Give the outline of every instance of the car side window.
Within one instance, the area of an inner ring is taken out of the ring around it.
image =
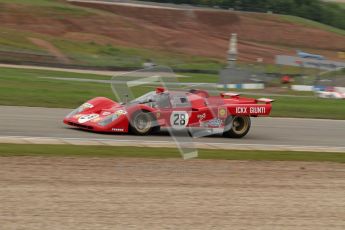
[[[172,106],[175,107],[189,107],[191,106],[190,102],[189,102],[187,97],[182,95],[176,95],[172,96]]]
[[[160,108],[170,108],[171,106],[169,96],[168,94],[162,94],[158,95],[156,103],[157,103],[157,107]]]

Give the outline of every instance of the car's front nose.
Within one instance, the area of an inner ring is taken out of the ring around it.
[[[95,129],[94,125],[90,122],[82,122],[82,123],[78,121],[81,115],[74,115],[76,116],[69,117],[65,117],[63,121],[65,124],[76,127],[83,129],[90,130],[95,130]]]
[[[71,117],[65,117],[63,121],[65,124],[82,129],[87,130],[91,130],[97,132],[127,132],[128,130],[128,122],[125,115],[117,115],[116,118],[110,119],[109,118],[115,114],[113,114],[105,116],[94,116],[91,114],[78,114]]]

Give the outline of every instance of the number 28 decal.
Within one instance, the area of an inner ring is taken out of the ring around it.
[[[172,127],[176,129],[180,129],[186,127],[187,125],[189,120],[189,116],[187,112],[183,111],[173,111],[170,117],[170,123]]]

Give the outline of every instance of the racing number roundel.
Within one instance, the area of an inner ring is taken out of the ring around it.
[[[82,124],[83,123],[85,123],[94,119],[98,118],[100,116],[97,114],[86,114],[88,115],[84,115],[80,117],[79,116],[78,122]]]
[[[189,121],[189,116],[187,112],[185,111],[175,111],[171,113],[170,120],[171,127],[173,127],[175,129],[182,129],[186,127]]]

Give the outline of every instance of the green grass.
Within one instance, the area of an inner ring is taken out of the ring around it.
[[[341,2],[340,0],[340,2],[334,1],[331,2],[336,5],[337,5],[342,8],[345,9],[345,2]]]
[[[87,100],[97,96],[103,96],[115,99],[111,89],[110,84],[105,84],[86,82],[81,82],[65,81],[49,79],[49,77],[53,77],[105,79],[110,79],[110,77],[90,74],[69,73],[57,71],[36,70],[5,68],[0,68],[0,105],[10,105],[31,106],[65,108],[73,108],[78,106]],[[283,117],[327,118],[332,119],[345,119],[345,100],[340,100],[322,99],[311,97],[297,97],[269,96],[276,100],[273,105],[272,116]],[[216,80],[216,75],[209,75],[191,74],[190,78],[179,78],[184,82],[202,82],[207,81],[212,82]],[[134,88],[135,96],[138,96],[153,89],[155,87],[143,87],[139,88]]]
[[[24,0],[0,0],[0,3],[11,3],[22,4],[26,4],[36,6],[50,6],[59,5],[63,4],[55,0],[30,0],[32,1]]]
[[[273,108],[271,116],[284,117],[293,117],[312,118],[345,119],[345,100],[338,100],[315,98],[305,98],[283,97],[269,97],[277,100],[273,104]]]
[[[104,96],[112,98],[113,96],[110,85],[93,83],[63,81],[39,78],[42,77],[78,77],[85,76],[82,74],[78,74],[53,71],[48,71],[1,68],[0,77],[0,104],[5,105],[37,106],[48,107],[63,107],[72,108],[81,104],[87,100],[97,96]],[[91,75],[84,75],[90,77]],[[92,75],[94,77],[98,75]]]
[[[324,24],[311,20],[295,16],[287,15],[280,15],[281,18],[290,22],[297,23],[305,26],[318,28],[324,30],[331,32],[336,33],[340,35],[345,35],[345,30],[344,30],[334,27]]]
[[[218,83],[219,81],[219,76],[215,74],[206,74],[188,73],[184,73],[181,75],[185,76],[189,76],[187,77],[183,77],[179,78],[179,81],[185,83],[189,82],[204,83]]]
[[[181,158],[180,154],[177,149],[169,148],[151,148],[129,147],[92,146],[58,145],[51,145],[7,144],[0,144],[0,157],[21,156],[59,156],[72,157],[76,156],[89,157],[127,157],[150,158]],[[312,161],[345,163],[345,153],[333,153],[311,152],[260,151],[218,150],[212,150],[200,149],[198,159],[240,160],[250,160],[259,161],[263,160],[268,161]]]
[[[51,43],[55,45],[60,50],[69,57],[77,64],[92,66],[108,66],[131,67],[141,67],[146,60],[151,60],[155,63],[181,69],[208,69],[215,70],[220,69],[222,65],[219,61],[209,58],[197,57],[174,53],[170,53],[139,48],[135,48],[110,45],[112,44],[103,45],[92,42],[78,42],[69,40],[57,39],[50,39]]]
[[[81,16],[85,16],[89,15],[94,11],[91,9],[89,9],[72,5],[70,4],[66,4],[65,2],[56,0],[0,0],[0,4],[9,4],[22,5],[28,7],[28,9],[26,9],[42,15],[48,15],[54,16],[54,14],[67,14],[67,15],[76,17]]]
[[[40,54],[49,54],[45,50],[37,46],[30,42],[28,38],[31,37],[39,37],[35,34],[27,32],[19,31],[2,27],[0,27],[1,31],[0,36],[0,50],[9,51],[16,52],[14,51],[21,52],[30,52]],[[7,57],[2,57],[0,58],[4,59]]]

